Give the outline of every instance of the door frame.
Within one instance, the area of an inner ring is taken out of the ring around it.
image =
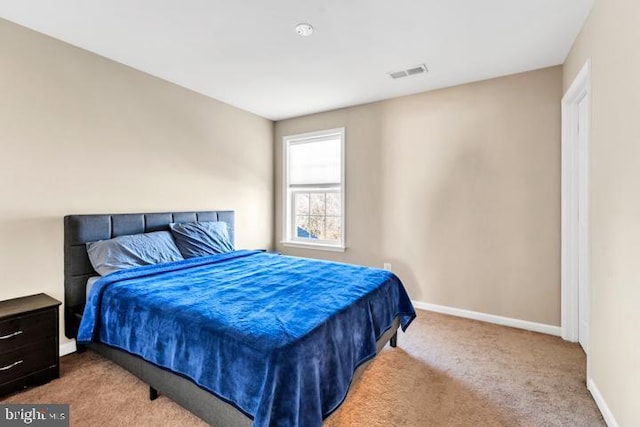
[[[580,240],[587,245],[587,255],[589,251],[589,234],[588,230],[581,234],[578,221],[579,191],[580,184],[586,185],[586,194],[590,194],[589,183],[590,170],[579,176],[578,165],[580,151],[578,129],[579,118],[578,103],[586,97],[588,112],[586,122],[587,141],[591,141],[591,60],[588,60],[579,73],[562,99],[561,189],[561,335],[563,339],[573,342],[577,342],[579,338],[579,277],[584,277],[586,281],[588,300],[591,298],[589,275],[589,261],[584,265],[579,264],[578,253]],[[589,142],[586,147],[587,164],[589,164]],[[586,219],[588,224],[589,213],[587,208]],[[587,353],[587,368],[589,359]],[[591,329],[591,321],[588,328]]]

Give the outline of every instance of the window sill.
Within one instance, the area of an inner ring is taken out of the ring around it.
[[[317,243],[294,242],[290,241],[280,241],[281,244],[286,247],[300,248],[305,249],[311,249],[328,251],[339,252],[345,252],[346,248],[340,245],[333,245]]]

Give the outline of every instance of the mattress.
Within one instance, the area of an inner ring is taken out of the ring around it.
[[[89,296],[94,285],[101,277],[99,276],[93,276],[88,279],[86,285],[86,301],[90,300],[89,299]]]

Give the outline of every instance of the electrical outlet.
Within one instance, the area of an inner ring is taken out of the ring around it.
[[[383,265],[383,267],[385,270],[392,271],[392,267],[391,263],[386,263],[386,261]]]

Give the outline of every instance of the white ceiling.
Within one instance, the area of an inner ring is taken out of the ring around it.
[[[267,118],[276,120],[465,83],[563,63],[592,5],[593,0],[238,0],[0,0],[0,16],[6,19]],[[427,65],[430,73],[393,80],[385,73],[423,64]],[[307,38],[296,35],[295,25],[301,22],[312,23],[316,32]]]

